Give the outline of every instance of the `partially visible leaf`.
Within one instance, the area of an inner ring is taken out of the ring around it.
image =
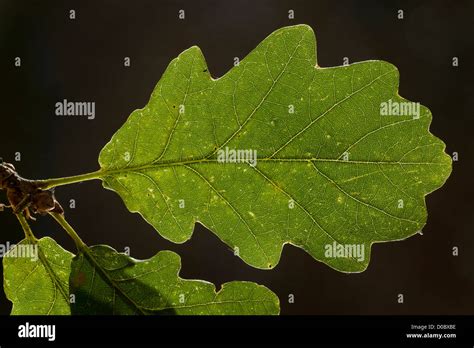
[[[381,103],[406,103],[398,94],[399,75],[395,66],[382,61],[370,61],[332,68],[319,68],[316,61],[316,42],[312,29],[304,24],[275,31],[235,67],[219,79],[212,79],[201,51],[196,46],[186,50],[170,63],[144,109],[134,111],[102,151],[99,158],[104,186],[117,192],[131,212],[138,212],[167,239],[180,243],[189,240],[196,222],[201,222],[238,253],[245,262],[259,268],[272,268],[278,263],[283,245],[289,243],[304,249],[315,258],[340,271],[358,272],[367,268],[372,243],[405,239],[421,230],[427,219],[425,196],[442,185],[451,173],[451,158],[444,152],[445,144],[429,132],[431,112],[421,105],[418,115],[382,115]],[[219,163],[218,152],[226,150],[257,150],[256,167],[245,163]],[[363,256],[335,257],[326,252],[346,245],[359,247],[365,251]]]
[[[23,240],[9,250],[3,259],[4,283],[4,289],[6,296],[13,304],[11,315],[70,315],[69,296],[69,287],[68,282],[73,254],[65,250],[49,237],[43,237],[36,243]]]
[[[180,257],[171,251],[163,251],[146,260],[136,260],[107,246],[100,245],[91,247],[89,254],[81,253],[73,259],[70,282],[71,286],[71,293],[75,295],[75,303],[71,304],[72,314],[200,314],[209,315],[232,314],[279,314],[279,301],[276,295],[265,287],[249,282],[232,282],[224,284],[221,290],[217,292],[213,284],[198,280],[187,280],[180,278],[178,274],[181,266]]]

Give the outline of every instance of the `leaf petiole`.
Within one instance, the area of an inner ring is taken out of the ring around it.
[[[88,249],[87,245],[86,245],[75,231],[69,224],[64,217],[64,215],[55,212],[51,212],[49,213],[58,223],[67,233],[73,240],[78,250],[87,253]]]
[[[60,186],[87,181],[99,179],[103,176],[102,170],[97,170],[97,171],[89,173],[78,175],[66,177],[50,179],[42,180],[37,180],[35,181],[41,189],[46,190],[55,187]]]
[[[37,244],[38,240],[34,235],[23,213],[18,213],[16,214],[15,214],[20,223],[25,235],[25,237],[29,242],[33,244]]]

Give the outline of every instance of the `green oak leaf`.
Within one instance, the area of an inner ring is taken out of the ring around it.
[[[233,314],[237,315],[258,314],[274,315],[279,313],[279,302],[278,297],[265,287],[249,282],[232,282],[224,284],[221,290],[217,292],[213,284],[198,280],[185,280],[178,276],[181,267],[180,256],[170,251],[161,251],[152,258],[145,260],[136,260],[107,246],[99,245],[89,248],[90,252],[86,254],[82,253],[75,257],[72,263],[72,270],[70,279],[71,293],[75,295],[75,302],[71,304],[71,310],[73,314],[149,314],[208,315]]]
[[[258,268],[273,268],[279,261],[283,246],[288,243],[303,249],[315,258],[340,271],[359,272],[368,266],[372,243],[406,239],[421,230],[427,219],[425,196],[443,185],[451,171],[451,158],[444,152],[445,144],[429,132],[431,112],[422,105],[416,115],[382,115],[381,105],[409,102],[398,95],[399,74],[395,66],[383,61],[370,61],[330,68],[321,68],[316,63],[316,45],[313,30],[304,24],[277,30],[260,43],[250,54],[221,78],[212,79],[199,47],[191,47],[171,62],[154,90],[148,103],[143,109],[135,110],[102,151],[99,160],[101,167],[100,176],[105,187],[117,191],[130,211],[140,213],[162,236],[178,244],[190,239],[196,222],[203,224],[237,252],[246,263]],[[257,161],[220,163],[223,150],[257,151]],[[347,246],[357,246],[363,253],[356,255],[338,251]]]
[[[4,283],[4,289],[6,296],[13,304],[11,315],[70,315],[69,296],[69,288],[68,284],[73,254],[65,250],[49,237],[44,237],[35,242],[30,242],[25,239],[10,249],[3,259]]]

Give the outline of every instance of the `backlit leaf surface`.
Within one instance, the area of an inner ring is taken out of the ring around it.
[[[382,115],[381,105],[409,102],[398,95],[399,74],[395,66],[383,61],[370,61],[330,68],[317,67],[315,35],[309,26],[300,25],[277,30],[264,40],[244,59],[221,78],[212,79],[199,47],[191,47],[171,62],[153,92],[148,104],[133,113],[102,151],[99,158],[104,186],[117,192],[131,212],[139,212],[163,237],[180,244],[191,237],[195,223],[199,222],[211,230],[247,263],[257,268],[272,268],[279,262],[283,244],[290,243],[303,249],[315,258],[340,271],[357,272],[367,268],[372,243],[405,239],[423,228],[427,218],[425,195],[441,187],[451,172],[451,158],[444,152],[445,144],[429,132],[431,112],[422,105],[417,115]],[[256,150],[257,162],[219,162],[219,153],[225,150]],[[358,246],[364,254],[339,256],[332,252],[346,246]]]

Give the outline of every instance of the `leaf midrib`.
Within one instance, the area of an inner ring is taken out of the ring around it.
[[[104,178],[103,177],[136,171],[159,168],[168,168],[193,164],[217,164],[222,165],[249,164],[244,162],[236,163],[226,163],[218,162],[217,158],[198,158],[196,159],[187,159],[179,161],[166,161],[158,163],[118,168],[116,169],[102,168],[97,173],[98,177]],[[444,163],[438,162],[411,162],[389,161],[371,161],[349,160],[330,158],[271,158],[267,157],[261,158],[256,157],[257,162],[299,162],[307,164],[313,162],[329,162],[347,164],[363,164],[386,165],[445,165]]]

